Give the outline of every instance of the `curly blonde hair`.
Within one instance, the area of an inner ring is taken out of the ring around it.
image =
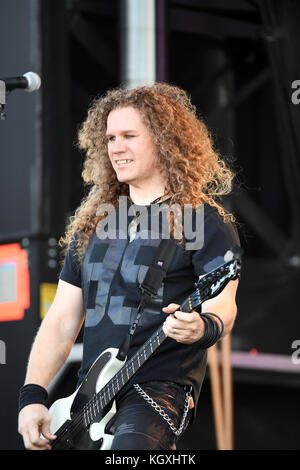
[[[116,207],[120,195],[129,195],[129,185],[118,181],[108,156],[106,132],[108,114],[117,108],[132,107],[138,110],[144,123],[150,131],[158,152],[158,164],[166,176],[168,193],[171,197],[168,204],[178,203],[181,205],[190,204],[194,207],[206,203],[215,207],[224,219],[232,218],[217,201],[219,197],[226,195],[231,192],[234,173],[225,163],[214,149],[211,136],[204,122],[197,116],[196,109],[186,92],[180,88],[166,83],[156,83],[152,86],[142,86],[132,89],[120,87],[108,91],[104,96],[94,99],[88,111],[87,117],[81,126],[78,136],[79,148],[86,152],[82,175],[84,183],[92,186],[69,221],[65,235],[59,242],[65,253],[71,242],[75,240],[78,259],[82,261],[87,244],[101,217],[96,215],[98,206],[103,203],[109,203]]]

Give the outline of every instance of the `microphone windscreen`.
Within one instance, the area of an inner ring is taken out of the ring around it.
[[[41,80],[38,74],[37,74],[33,72],[28,72],[24,74],[23,77],[25,77],[28,82],[28,85],[26,89],[25,90],[29,92],[31,92],[39,89],[41,84]]]

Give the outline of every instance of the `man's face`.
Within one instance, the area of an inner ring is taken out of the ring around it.
[[[146,184],[155,180],[155,178],[160,177],[160,173],[156,165],[157,154],[155,145],[153,141],[149,130],[142,121],[140,113],[132,107],[117,108],[109,113],[107,120],[107,130],[108,154],[113,167],[120,182],[125,182],[129,184],[141,187]]]

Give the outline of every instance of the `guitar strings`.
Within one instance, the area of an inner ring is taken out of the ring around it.
[[[84,420],[83,415],[85,408],[89,404],[94,400],[99,398],[99,394],[105,394],[105,389],[108,389],[111,384],[115,379],[117,375],[122,375],[123,371],[123,367],[105,386],[101,391],[94,395],[92,399],[84,405],[83,409],[78,413],[73,422],[70,423],[67,421],[61,426],[56,434],[56,439],[52,442],[54,447],[56,442],[61,445],[62,443],[57,440],[61,439],[64,434],[68,431],[69,427],[71,428],[71,435],[75,437],[81,430],[80,427]],[[143,351],[145,351],[146,355],[149,354],[148,359],[153,350],[152,337],[157,337],[163,332],[162,327],[157,332],[148,339],[143,348]],[[143,357],[145,356],[139,352],[135,355],[125,364],[124,369],[129,367],[134,360],[137,360],[138,356]],[[92,421],[88,423],[89,427],[92,423]],[[162,339],[162,342],[166,337],[165,335]],[[109,401],[103,406],[105,407],[109,402]],[[156,348],[161,344],[160,342]],[[124,385],[129,381],[128,379]]]
[[[60,432],[57,433],[57,438],[54,442],[54,446],[56,442],[61,445],[61,444],[65,444],[62,442],[58,442],[58,439],[62,438],[63,435],[68,431],[68,427],[71,426],[71,433],[74,437],[79,433],[77,432],[81,431],[80,426],[82,424],[83,420],[82,418],[83,410],[81,410],[74,420],[72,424],[67,422],[64,423],[60,429]],[[97,395],[96,395],[89,401],[93,401]],[[89,426],[92,422],[92,420],[89,424]],[[146,346],[145,344],[145,348],[146,350]]]

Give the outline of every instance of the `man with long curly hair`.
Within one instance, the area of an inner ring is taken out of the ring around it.
[[[226,252],[240,244],[232,216],[224,210],[218,199],[231,191],[233,174],[214,149],[207,127],[199,117],[186,92],[177,87],[161,83],[132,89],[118,88],[93,101],[79,133],[79,147],[86,152],[82,178],[89,188],[87,195],[71,218],[65,235],[60,242],[66,253],[55,299],[40,327],[31,351],[25,382],[20,394],[19,431],[23,437],[25,447],[31,449],[51,449],[56,438],[50,431],[51,416],[45,405],[47,395],[46,388],[65,362],[84,322],[83,355],[78,384],[82,384],[90,367],[101,353],[110,347],[118,349],[136,318],[141,295],[140,288],[163,234],[162,223],[158,210],[163,207],[191,207],[193,233],[200,236],[200,244],[188,246],[184,225],[174,236],[178,217],[170,214],[169,233],[176,246],[171,263],[161,286],[143,311],[131,340],[128,355],[129,359],[161,325],[167,338],[165,342],[139,369],[116,395],[116,410],[104,432],[113,436],[110,448],[114,450],[145,449],[175,449],[178,436],[186,429],[194,414],[206,368],[207,348],[232,330],[237,311],[235,299],[238,280],[231,280],[217,296],[202,303],[202,314],[178,310],[179,306],[193,290],[195,281],[221,264]],[[201,226],[197,225],[196,213],[201,215]]]

